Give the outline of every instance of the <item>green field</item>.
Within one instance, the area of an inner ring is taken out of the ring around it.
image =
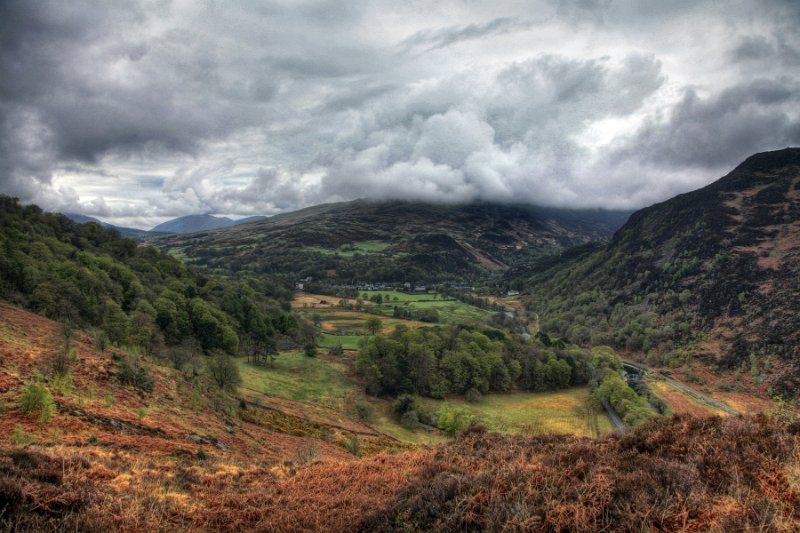
[[[243,381],[243,386],[256,391],[275,395],[297,401],[312,402],[343,411],[346,397],[355,384],[352,380],[345,375],[345,368],[343,364],[329,362],[319,358],[308,357],[298,352],[283,352],[275,358],[274,367],[263,367],[250,364],[243,358],[236,359]]]
[[[402,302],[414,302],[422,300],[434,300],[434,294],[422,293],[408,293],[390,290],[377,290],[373,291],[360,291],[358,296],[365,300],[369,300],[370,298],[379,294],[385,299],[388,297],[393,301]]]
[[[490,430],[502,433],[532,435],[547,433],[561,433],[594,436],[612,431],[611,423],[605,413],[592,402],[588,388],[573,388],[564,390],[541,393],[525,393],[521,392],[485,395],[479,403],[475,404],[454,398],[446,401],[452,406],[467,410]],[[422,403],[432,411],[437,411],[444,401],[422,398]]]
[[[474,320],[483,321],[489,318],[493,313],[490,311],[478,308],[457,300],[435,300],[415,301],[411,300],[403,303],[397,302],[378,304],[371,304],[370,309],[377,311],[388,316],[392,316],[396,305],[402,306],[411,310],[435,309],[439,317],[439,322],[444,323],[461,323]]]
[[[359,350],[359,342],[370,337],[363,335],[334,335],[323,333],[317,339],[319,346],[323,348],[329,348],[341,344],[344,350]]]

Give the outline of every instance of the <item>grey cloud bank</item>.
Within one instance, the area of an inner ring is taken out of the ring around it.
[[[86,213],[118,224],[148,227],[174,216],[203,212],[233,215],[270,214],[317,203],[363,197],[456,202],[484,200],[576,207],[636,208],[706,184],[754,152],[800,144],[799,4],[788,1],[676,2],[634,1],[432,2],[191,2],[146,0],[128,3],[7,1],[0,4],[0,191],[56,210]]]

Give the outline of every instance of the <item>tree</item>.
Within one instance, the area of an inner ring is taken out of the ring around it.
[[[235,392],[236,388],[242,383],[242,379],[238,367],[233,359],[224,353],[218,352],[209,358],[206,364],[206,369],[209,376],[216,385],[221,389],[231,392]]]
[[[383,321],[377,317],[371,317],[366,321],[365,326],[367,330],[371,335],[375,335],[381,331],[383,327]]]
[[[103,327],[112,343],[119,345],[127,342],[130,323],[129,318],[115,301],[109,299],[106,301],[105,310],[103,317]]]

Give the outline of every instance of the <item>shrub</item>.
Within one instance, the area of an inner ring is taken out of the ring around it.
[[[408,429],[416,429],[419,425],[419,417],[416,411],[412,410],[403,413],[400,419],[400,422],[402,426]]]
[[[106,350],[109,343],[109,339],[105,331],[101,329],[94,330],[94,343],[95,349],[98,353],[103,354]]]
[[[337,344],[337,345],[330,347],[328,353],[332,356],[342,356],[344,353],[343,347],[341,344]]]
[[[399,417],[410,411],[416,411],[418,408],[418,401],[412,394],[402,394],[392,403],[392,407],[395,414]]]
[[[17,424],[11,436],[11,440],[13,444],[18,445],[25,445],[33,443],[36,439],[35,436],[29,433],[25,432],[20,424]]]
[[[372,416],[372,409],[370,405],[367,401],[361,399],[355,402],[354,409],[354,413],[357,418],[362,421],[369,421]]]
[[[465,400],[470,403],[480,403],[482,399],[482,395],[477,389],[471,388],[466,392],[465,396]]]
[[[437,414],[438,418],[438,422],[437,426],[448,434],[453,436],[469,427],[475,421],[473,416],[465,410],[461,408],[456,408],[446,403],[441,406]]]
[[[317,349],[314,343],[309,343],[304,346],[304,354],[308,357],[316,357],[317,353]]]
[[[118,376],[119,381],[124,385],[130,385],[140,390],[147,392],[152,392],[155,382],[141,363],[138,357],[126,356],[121,359],[119,363]]]
[[[51,384],[52,388],[58,392],[62,396],[71,394],[73,387],[73,379],[71,373],[67,372],[66,374],[58,374],[51,379]]]
[[[242,383],[242,379],[238,367],[232,358],[223,353],[219,352],[207,360],[206,369],[209,376],[212,380],[220,389],[232,392]]]
[[[55,404],[50,394],[42,384],[32,383],[26,387],[21,396],[19,401],[18,406],[25,414],[32,415],[38,411],[40,422],[44,423],[50,420],[54,416],[56,409]]]

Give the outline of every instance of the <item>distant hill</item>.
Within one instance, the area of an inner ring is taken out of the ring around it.
[[[428,281],[478,276],[493,271],[504,271],[513,266],[526,265],[535,267],[538,261],[568,247],[592,241],[606,241],[630,214],[618,211],[554,209],[520,205],[480,204],[458,205],[439,205],[409,202],[356,200],[351,202],[321,205],[247,224],[230,227],[209,233],[173,236],[150,241],[163,250],[168,250],[191,263],[213,268],[260,273],[281,273],[301,277],[373,281]]]
[[[576,250],[545,272],[532,275],[527,283],[530,293],[529,308],[539,314],[542,329],[580,343],[607,344],[636,353],[644,353],[652,364],[679,366],[697,357],[722,369],[739,370],[743,377],[775,391],[794,392],[800,387],[800,148],[790,148],[751,156],[728,175],[710,185],[634,213],[606,246]]]
[[[159,234],[135,228],[117,226],[104,222],[97,218],[75,213],[63,213],[66,217],[75,222],[80,224],[89,223],[97,223],[103,227],[116,230],[121,236],[137,239],[141,239],[147,236],[154,236]]]
[[[164,222],[152,228],[151,232],[174,233],[188,233],[228,227],[265,219],[267,217],[259,216],[254,216],[239,220],[235,220],[225,217],[216,217],[212,215],[204,214],[202,215],[188,215]]]

